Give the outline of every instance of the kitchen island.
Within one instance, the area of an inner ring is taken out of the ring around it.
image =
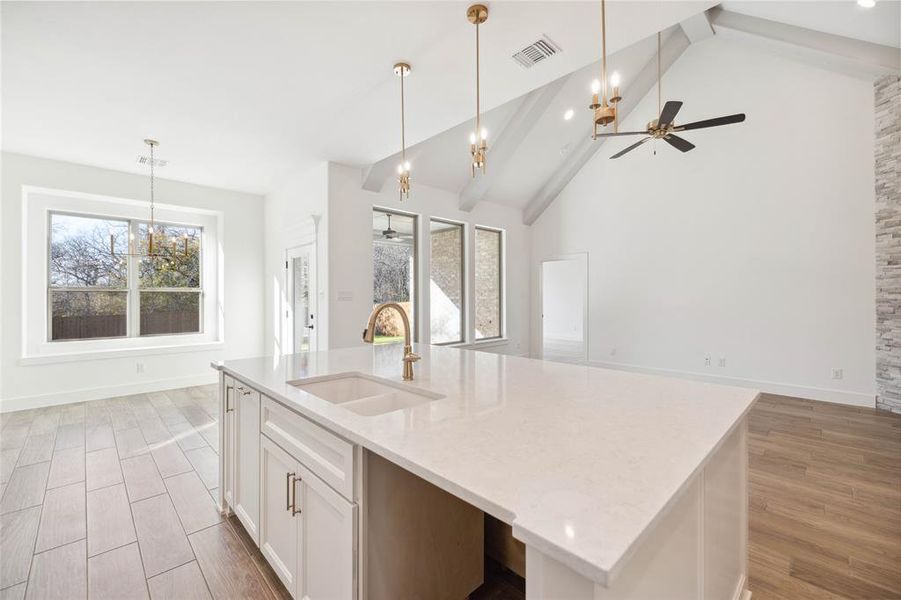
[[[221,409],[221,509],[235,512],[291,593],[298,598],[367,598],[364,456],[369,452],[511,526],[513,537],[526,545],[526,598],[563,598],[603,600],[696,598],[736,600],[748,597],[746,578],[747,494],[746,418],[758,392],[741,388],[442,347],[421,347],[414,381],[401,381],[402,348],[397,344],[219,362]],[[288,520],[305,510],[308,524],[285,539]]]

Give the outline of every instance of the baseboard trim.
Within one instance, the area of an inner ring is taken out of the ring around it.
[[[79,402],[180,388],[201,385],[211,384],[217,382],[217,373],[211,372],[196,375],[143,382],[91,388],[48,394],[18,397],[0,400],[0,413]]]
[[[612,362],[588,360],[584,363],[591,366],[649,374],[676,377],[726,385],[757,389],[763,392],[848,405],[875,408],[876,404],[876,394],[821,388],[727,376],[711,375],[704,373],[692,372]]]

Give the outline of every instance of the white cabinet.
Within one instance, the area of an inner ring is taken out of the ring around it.
[[[259,548],[292,596],[297,598],[298,548],[298,528],[291,499],[293,478],[297,474],[298,466],[297,461],[265,436],[261,436],[260,449],[260,488],[261,504],[259,536]]]
[[[356,496],[356,451],[352,444],[265,396],[251,387],[223,373],[220,386],[223,400],[220,407],[222,461],[221,472],[223,508],[234,512],[291,595],[298,600],[354,600],[358,595],[358,506],[353,500]]]
[[[299,573],[297,597],[310,600],[353,599],[356,586],[355,573],[356,539],[356,505],[351,503],[337,493],[302,465],[294,482],[296,494],[295,503],[300,525]]]
[[[233,493],[234,500],[232,506],[235,513],[252,539],[259,545],[260,470],[260,414],[261,396],[259,392],[237,382],[233,393],[234,419],[234,457],[235,463]]]
[[[224,376],[220,387],[223,395],[223,401],[221,405],[220,416],[221,429],[220,438],[220,447],[222,455],[222,461],[220,467],[220,476],[222,491],[221,496],[225,504],[221,508],[226,511],[231,510],[234,505],[235,461],[235,381],[232,377]]]
[[[356,582],[356,505],[344,498],[266,436],[261,436],[261,498],[260,549],[294,598],[306,600],[351,600],[355,598]]]

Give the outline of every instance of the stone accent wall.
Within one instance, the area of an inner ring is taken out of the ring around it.
[[[901,413],[901,76],[890,75],[879,79],[875,84],[875,180],[876,204],[875,220],[876,228],[876,356],[877,408]]]

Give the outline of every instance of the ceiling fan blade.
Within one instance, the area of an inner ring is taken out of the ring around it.
[[[598,134],[594,137],[613,137],[618,136],[641,135],[646,135],[649,133],[646,131],[631,131],[629,132],[622,132],[604,133]]]
[[[629,152],[651,139],[653,139],[649,137],[647,137],[634,144],[615,154],[610,157],[610,159],[616,159]]]
[[[671,123],[681,108],[683,102],[677,101],[667,101],[662,110],[658,119],[658,127],[663,127]]]
[[[677,126],[674,130],[679,131],[691,130],[718,126],[742,122],[745,120],[745,114],[742,113],[704,120]]]
[[[695,145],[680,137],[670,134],[662,138],[669,144],[682,152],[687,152],[695,148]]]

